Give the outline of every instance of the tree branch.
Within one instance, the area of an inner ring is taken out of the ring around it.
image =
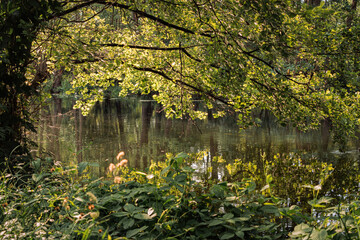
[[[228,102],[228,101],[217,96],[210,92],[204,90],[198,87],[192,85],[180,80],[175,80],[170,77],[163,72],[159,70],[152,68],[146,67],[142,67],[132,66],[133,68],[137,70],[151,72],[159,75],[165,78],[166,79],[171,81],[177,84],[183,85],[197,92],[202,93],[208,96],[225,104],[229,106],[233,106],[234,105]]]
[[[153,50],[168,51],[176,51],[180,50],[182,51],[188,48],[196,47],[197,46],[179,47],[159,47],[147,46],[131,45],[121,44],[111,43],[108,43],[104,44],[99,44],[100,46],[111,47],[127,47],[133,49]]]
[[[69,23],[83,23],[87,22],[95,17],[101,13],[105,10],[111,6],[105,5],[101,10],[97,12],[93,15],[85,20],[69,20],[63,17],[59,17],[59,18],[64,20]]]
[[[119,44],[113,43],[110,43],[106,44],[100,44],[100,46],[113,47],[127,47],[133,49],[153,50],[168,51],[181,51],[187,56],[191,59],[197,62],[202,63],[203,61],[191,55],[186,49],[187,49],[200,46],[202,45],[198,45],[183,47],[159,47],[145,46],[133,45]],[[210,66],[218,69],[221,68],[215,64],[210,64]]]
[[[78,10],[91,5],[97,3],[101,1],[102,3],[102,0],[92,0],[90,1],[86,1],[83,3],[76,5],[73,7],[68,9],[61,12],[56,13],[49,16],[46,20],[47,21],[52,19],[61,17],[73,12],[77,11]]]
[[[159,23],[170,28],[171,28],[190,34],[196,34],[196,32],[192,30],[173,24],[164,20],[160,18],[143,11],[137,9],[132,6],[127,5],[116,2],[114,2],[103,0],[90,0],[92,1],[87,1],[71,8],[58,13],[56,13],[47,18],[46,20],[50,20],[56,18],[61,17],[85,7],[95,4],[101,4],[110,6],[119,7],[119,8],[131,11],[139,15]],[[198,33],[202,36],[208,37],[212,38],[213,36],[211,34],[203,33]]]
[[[192,30],[173,24],[166,21],[160,18],[150,14],[144,11],[139,10],[135,8],[134,10],[131,6],[130,6],[122,4],[115,2],[111,3],[107,3],[110,4],[113,6],[128,10],[138,14],[149,19],[159,23],[165,26],[190,34],[196,34],[196,32]],[[199,34],[206,37],[212,37],[210,34],[202,33]],[[106,1],[102,1],[105,3],[106,3]]]

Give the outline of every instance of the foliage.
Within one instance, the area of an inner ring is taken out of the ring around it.
[[[4,230],[0,232],[3,239],[15,238],[24,239],[36,239],[44,237],[48,239],[98,239],[102,238],[123,239],[233,239],[237,238],[254,239],[260,236],[270,239],[280,238],[283,234],[278,232],[278,225],[271,219],[280,214],[276,207],[265,203],[272,200],[254,193],[254,186],[253,182],[237,183],[220,183],[204,189],[202,185],[191,180],[192,169],[188,167],[181,168],[187,155],[181,154],[169,160],[169,165],[161,170],[161,174],[156,174],[160,170],[154,165],[148,174],[134,171],[124,175],[121,183],[112,183],[112,179],[108,180],[103,179],[91,180],[84,174],[75,180],[74,175],[86,172],[87,164],[82,162],[77,168],[64,169],[57,166],[49,172],[37,172],[24,183],[19,183],[19,176],[3,176],[1,190],[1,224]],[[38,160],[34,165],[41,164]]]
[[[147,173],[121,168],[115,174],[109,173],[109,178],[90,179],[87,173],[91,164],[82,161],[78,166],[63,168],[57,164],[51,165],[51,160],[35,160],[32,164],[35,173],[31,176],[17,175],[3,175],[0,187],[0,224],[3,228],[0,232],[2,239],[129,239],[284,239],[287,235],[294,239],[323,239],[327,238],[342,239],[357,239],[358,235],[359,204],[358,200],[336,206],[331,206],[331,199],[318,196],[309,203],[312,210],[308,213],[297,206],[284,207],[278,198],[265,196],[256,192],[256,185],[250,180],[232,183],[225,182],[209,185],[194,181],[192,175],[194,171],[185,164],[187,154],[179,154],[168,159],[166,166],[153,164]]]
[[[312,215],[302,216],[306,221],[295,226],[294,230],[290,235],[290,239],[307,239],[311,240],[320,239],[359,239],[360,235],[359,222],[359,199],[354,200],[347,204],[340,204],[336,206],[328,206],[332,198],[325,197],[308,202],[313,208]],[[294,213],[299,210],[294,207],[283,214],[293,219],[297,217]]]
[[[72,78],[72,91],[81,97],[76,106],[86,114],[94,103],[102,99],[106,89],[117,84],[121,85],[122,95],[130,93],[153,94],[153,98],[162,104],[167,116],[179,118],[188,117],[204,119],[208,112],[197,109],[192,100],[203,100],[215,116],[222,116],[228,111],[237,113],[241,128],[256,123],[250,114],[257,109],[270,109],[283,124],[293,124],[300,129],[305,130],[317,127],[322,120],[330,120],[339,147],[344,151],[346,139],[354,134],[359,124],[358,61],[360,28],[356,1],[350,6],[347,1],[317,1],[320,5],[312,4],[308,1],[246,1],[242,0],[220,1],[177,0],[117,1],[95,0],[89,1],[25,0],[1,1],[0,72],[0,119],[1,163],[16,148],[16,156],[26,153],[26,131],[34,131],[29,110],[35,95],[42,91],[42,85],[51,76],[60,78],[60,72]]]
[[[321,190],[325,184],[326,186],[329,179],[334,172],[334,167],[328,163],[320,161],[313,157],[302,156],[298,153],[289,153],[291,154],[275,155],[271,160],[266,160],[264,155],[261,164],[250,162],[246,163],[238,159],[232,164],[228,164],[226,167],[229,173],[229,179],[234,180],[240,180],[246,178],[250,178],[254,180],[258,186],[263,186],[262,190],[268,194],[273,194],[279,197],[284,198],[289,197],[291,202],[304,202],[300,200],[316,197],[313,191],[314,187]],[[276,186],[276,188],[272,188],[272,186]],[[331,189],[326,189],[325,192]]]
[[[142,1],[99,1],[88,3],[69,3],[64,5],[65,17],[52,19],[38,36],[32,48],[40,48],[46,57],[50,73],[62,68],[73,75],[73,92],[83,97],[76,104],[86,114],[95,102],[102,99],[104,90],[115,84],[121,84],[122,96],[132,92],[144,94],[153,94],[153,98],[162,104],[168,117],[182,118],[186,116],[204,119],[208,112],[197,109],[192,99],[201,99],[213,110],[215,116],[222,116],[228,111],[236,112],[241,128],[256,123],[250,114],[256,109],[269,109],[283,124],[293,124],[300,129],[305,130],[318,127],[320,122],[327,119],[332,123],[335,139],[343,151],[347,137],[354,135],[358,125],[358,113],[359,101],[357,77],[359,69],[357,60],[359,37],[358,13],[344,1],[327,1],[315,6],[297,1],[244,1],[240,0],[224,1],[160,1],[156,0]],[[223,103],[218,108],[214,102]]]
[[[34,55],[32,47],[33,42],[41,25],[50,13],[59,9],[59,3],[56,1],[37,1],[33,0],[27,1],[12,1],[7,0],[1,1],[0,8],[0,80],[0,169],[5,169],[5,161],[12,166],[17,162],[21,162],[28,161],[28,157],[24,159],[19,159],[21,155],[28,154],[27,147],[29,143],[26,139],[26,131],[35,131],[30,117],[29,106],[34,100],[33,96],[38,94],[37,90],[47,76],[45,67],[41,62],[37,62],[31,65],[32,60]],[[25,77],[26,71],[30,65],[36,70],[31,79]]]

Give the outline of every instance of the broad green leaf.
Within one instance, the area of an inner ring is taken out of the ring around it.
[[[251,216],[240,216],[242,217],[238,217],[234,218],[235,221],[239,221],[242,222],[247,221],[251,219]]]
[[[143,227],[127,231],[126,236],[127,238],[131,238],[133,237],[142,231],[143,231],[149,227],[147,226],[143,226]]]
[[[313,231],[310,236],[310,239],[313,240],[323,240],[328,239],[328,235],[327,231],[323,229],[324,230],[313,230]]]
[[[43,173],[39,174],[34,174],[32,175],[32,179],[36,182],[38,182],[46,175]]]
[[[127,220],[123,221],[123,225],[124,229],[127,229],[131,228],[134,224],[135,223],[134,219],[130,218],[131,219],[125,219]]]
[[[142,213],[138,213],[134,215],[134,218],[142,220],[149,220],[153,218],[154,217],[156,216],[149,216],[148,214]]]
[[[276,214],[274,213],[279,213],[279,211],[277,207],[272,205],[263,205],[265,206],[261,207],[261,211],[262,211],[266,213],[271,213]]]
[[[234,233],[223,233],[225,234],[221,235],[220,240],[224,240],[233,238],[235,235]]]
[[[225,196],[225,192],[224,187],[223,187],[219,185],[215,185],[210,188],[210,192],[216,196],[218,198],[223,198]]]
[[[230,213],[226,213],[228,214],[225,214],[222,218],[226,220],[232,219],[234,216],[234,214]]]
[[[312,231],[312,227],[311,227],[308,225],[304,223],[302,223],[297,225],[296,225],[293,232],[292,231],[291,236],[297,237],[300,236],[307,235]]]
[[[236,231],[235,233],[237,237],[242,238],[240,239],[244,239],[244,232],[242,231]]]
[[[219,225],[223,223],[224,223],[224,221],[219,219],[213,219],[215,220],[211,220],[209,223],[209,227]]]
[[[187,179],[187,175],[184,173],[181,174],[176,176],[174,180],[179,183],[183,184],[186,180]]]
[[[85,162],[80,162],[77,167],[77,169],[80,175],[83,171],[84,171],[89,164],[90,163],[83,161]]]
[[[122,217],[127,216],[130,214],[127,212],[118,212],[111,214],[116,217]]]
[[[124,210],[130,213],[133,213],[135,211],[136,207],[132,204],[127,204],[124,206]]]

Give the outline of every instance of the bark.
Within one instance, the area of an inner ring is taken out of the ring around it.
[[[352,3],[351,7],[351,11],[347,19],[347,27],[350,28],[352,24],[354,16],[356,13],[357,6],[358,0],[353,0]]]
[[[304,1],[309,5],[312,6],[316,7],[314,6],[319,6],[321,2],[321,0],[308,0]]]
[[[52,87],[50,91],[53,94],[59,94],[60,92],[59,87],[61,86],[62,82],[62,77],[64,72],[64,68],[60,68],[62,69],[55,71],[54,76],[54,81]]]

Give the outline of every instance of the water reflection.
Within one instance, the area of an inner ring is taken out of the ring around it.
[[[258,185],[265,185],[265,180],[266,171],[276,177],[274,183],[279,186],[275,190],[278,195],[284,197],[291,195],[299,196],[298,200],[303,202],[302,196],[309,197],[310,192],[304,192],[298,184],[319,184],[322,174],[319,170],[325,164],[332,164],[334,168],[323,183],[322,192],[335,197],[346,192],[358,192],[359,177],[358,152],[358,142],[353,142],[348,147],[353,150],[345,154],[337,152],[330,139],[329,129],[330,125],[325,120],[319,131],[310,133],[302,133],[292,128],[279,126],[268,111],[260,111],[256,114],[263,122],[262,127],[239,131],[234,118],[215,119],[211,118],[205,121],[195,121],[166,119],[159,105],[148,99],[133,98],[121,99],[114,99],[106,98],[104,102],[96,104],[89,115],[84,117],[79,110],[72,109],[75,100],[69,99],[62,99],[54,97],[50,105],[43,109],[38,124],[38,133],[37,138],[39,155],[49,154],[56,159],[66,164],[75,164],[82,161],[97,162],[102,167],[92,169],[94,175],[105,175],[109,162],[115,162],[115,157],[119,151],[124,151],[130,167],[144,169],[153,161],[164,161],[166,152],[176,153],[183,152],[195,153],[201,151],[207,152],[202,162],[195,164],[200,172],[204,172],[203,179],[230,178],[226,167],[228,163],[232,163],[237,159],[241,159],[243,163],[252,164],[253,169],[240,169],[234,179],[245,177],[258,177]],[[292,154],[300,151],[305,160],[300,164],[291,158]],[[216,156],[221,156],[225,161],[214,161]],[[273,159],[276,154],[280,154],[278,159]],[[210,167],[210,173],[204,170]]]

